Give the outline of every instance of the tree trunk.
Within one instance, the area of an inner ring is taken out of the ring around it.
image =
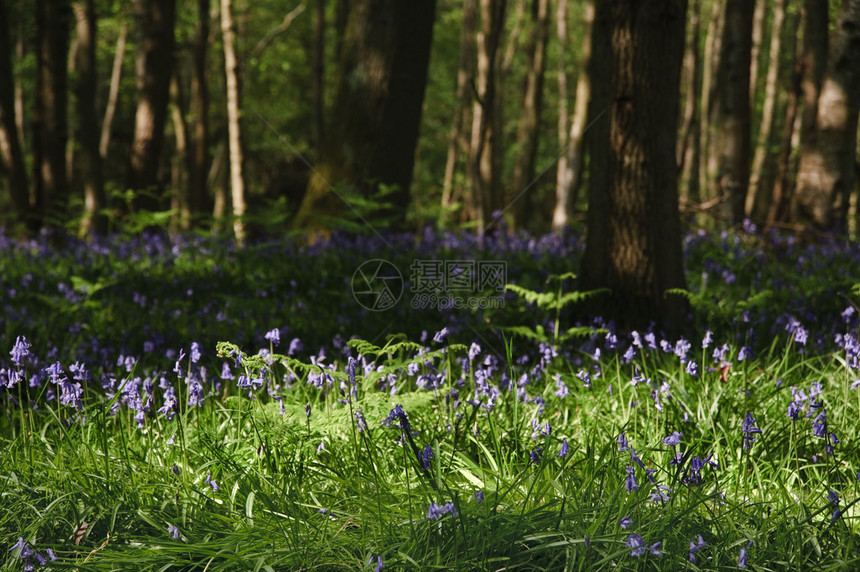
[[[324,91],[325,31],[326,27],[325,12],[325,0],[316,0],[315,5],[314,38],[312,57],[312,100],[314,132],[313,136],[317,152],[322,148],[322,140],[324,133]]]
[[[8,180],[11,197],[11,203],[18,221],[32,227],[33,222],[23,153],[15,120],[15,98],[13,90],[17,84],[14,80],[10,56],[11,52],[10,47],[9,12],[5,0],[0,0],[0,153]]]
[[[854,188],[857,139],[858,111],[860,107],[860,0],[844,0],[830,43],[827,69],[821,85],[814,127],[807,135],[803,144],[798,172],[793,217],[795,221],[831,231],[845,233],[850,195]]]
[[[476,100],[473,107],[469,165],[470,197],[470,210],[477,223],[478,234],[483,235],[493,213],[501,208],[500,191],[500,170],[499,157],[502,143],[497,120],[499,105],[498,75],[501,63],[499,49],[505,20],[506,0],[480,0],[480,25],[477,36],[477,73]]]
[[[771,195],[771,188],[773,161],[768,159],[774,155],[769,150],[772,143],[771,137],[774,126],[780,64],[782,32],[786,7],[785,0],[775,0],[766,80],[765,89],[765,97],[762,110],[759,133],[753,159],[749,187],[746,198],[745,211],[748,216],[758,222],[765,221],[768,210],[768,199]]]
[[[188,177],[189,156],[188,151],[188,125],[186,120],[187,110],[176,70],[172,76],[170,86],[170,95],[172,103],[170,108],[174,137],[174,145],[171,157],[171,209],[176,213],[171,220],[171,228],[175,231],[177,227],[188,228],[191,219]]]
[[[530,190],[535,178],[535,164],[538,146],[538,130],[542,108],[544,75],[549,34],[549,11],[548,0],[533,0],[531,12],[532,29],[527,48],[526,65],[520,123],[518,127],[517,140],[518,153],[511,185],[505,198],[505,207],[510,213],[510,230],[518,228],[527,223],[526,214],[532,210],[533,203]]]
[[[169,97],[170,80],[173,68],[174,48],[175,0],[133,0],[136,23],[136,80],[138,95],[127,185],[131,189],[136,189],[135,209],[160,210],[166,206],[159,178],[159,169]]]
[[[802,11],[803,31],[802,57],[803,71],[802,81],[803,105],[801,132],[803,138],[815,129],[819,94],[827,64],[828,50],[829,0],[804,0]]]
[[[198,21],[193,48],[193,69],[191,87],[191,128],[192,136],[189,169],[188,212],[190,218],[182,223],[185,228],[195,227],[195,219],[207,211],[207,176],[210,158],[209,153],[209,85],[207,59],[210,37],[209,23],[210,13],[210,0],[197,0]]]
[[[789,177],[791,158],[796,127],[803,71],[803,63],[802,54],[798,54],[795,58],[795,62],[792,71],[781,141],[781,147],[776,169],[776,174],[768,210],[765,228],[766,232],[779,222],[785,222],[788,210],[787,205],[790,185]],[[795,18],[793,25],[792,33],[789,37],[796,38],[798,31],[799,18]],[[796,41],[791,53],[796,53],[798,49]]]
[[[750,78],[750,106],[752,110],[756,110],[756,96],[758,84],[761,50],[765,35],[765,27],[768,22],[767,15],[768,0],[748,0],[755,3],[753,18],[751,37]],[[773,40],[773,36],[771,36],[771,43]]]
[[[712,7],[706,37],[702,66],[700,146],[701,156],[699,179],[699,189],[706,194],[703,198],[714,199],[716,193],[710,182],[717,170],[717,156],[714,152],[715,143],[714,136],[716,131],[715,116],[718,84],[715,71],[719,68],[723,30],[725,26],[725,0],[713,0]]]
[[[226,97],[228,132],[229,164],[234,236],[240,246],[244,244],[246,237],[244,218],[245,212],[245,193],[243,173],[243,154],[241,140],[238,79],[239,75],[239,65],[234,42],[233,21],[231,7],[231,0],[221,0],[221,27],[223,42],[226,83]]]
[[[346,212],[347,216],[360,217],[359,222],[378,232],[373,224],[376,217],[386,219],[395,227],[405,228],[405,214],[410,201],[410,188],[428,69],[436,0],[356,0],[351,5],[338,72],[334,104],[322,155],[317,163],[295,221],[297,227],[323,232],[330,230],[335,215]],[[386,205],[377,204],[367,212],[358,212],[343,194],[352,190],[364,198],[376,197],[380,189],[387,190]]]
[[[65,155],[68,133],[67,88],[68,84],[67,61],[71,15],[69,1],[61,0],[49,4],[44,0],[36,0],[37,51],[37,81],[33,143],[34,169],[35,205],[43,224],[51,224],[59,222],[67,216],[68,190]]]
[[[84,214],[81,221],[80,231],[82,235],[93,234],[104,235],[107,231],[107,219],[104,212],[106,201],[103,183],[102,161],[99,149],[96,104],[96,90],[97,84],[95,40],[96,20],[93,0],[75,0],[72,5],[76,23],[76,48],[75,57],[77,73],[73,88],[78,127],[79,148],[77,149],[75,170],[82,184],[84,195]]]
[[[743,220],[745,203],[750,174],[751,119],[750,100],[750,64],[751,34],[754,4],[748,0],[727,0],[722,49],[717,75],[718,91],[715,114],[718,170],[714,181],[720,197],[726,197],[720,217],[729,219],[735,225]]]
[[[127,35],[127,25],[123,22],[118,36],[112,68],[108,98],[103,119],[99,144],[99,148],[100,156],[104,161],[107,157],[111,134],[111,128],[117,105],[119,93],[119,88],[122,70],[122,65]]]
[[[701,114],[699,92],[701,73],[699,53],[700,19],[700,12],[701,4],[700,0],[693,0],[692,9],[690,15],[690,30],[684,58],[684,79],[682,83],[686,85],[686,98],[683,122],[681,131],[682,137],[678,147],[677,157],[682,193],[682,202],[695,203],[699,202],[699,189],[700,135],[701,131],[700,114]]]
[[[461,30],[460,49],[456,89],[458,109],[453,118],[453,122],[449,134],[447,155],[443,183],[443,189],[441,202],[442,210],[440,217],[440,223],[444,228],[457,202],[462,198],[462,192],[455,192],[454,180],[461,150],[468,150],[468,143],[464,135],[464,127],[467,123],[469,116],[475,70],[475,32],[476,0],[465,0],[463,8],[463,22]]]
[[[646,328],[652,320],[671,329],[681,330],[687,308],[684,297],[665,295],[669,288],[685,288],[678,200],[676,152],[679,99],[678,89],[685,34],[686,0],[613,0],[598,3],[598,12],[607,11],[607,16],[596,20],[606,22],[608,30],[595,29],[595,34],[609,33],[611,44],[610,66],[602,71],[610,73],[611,103],[609,122],[608,183],[605,188],[596,187],[593,180],[590,196],[605,195],[605,200],[589,204],[588,233],[581,275],[581,289],[609,288],[611,293],[599,298],[594,308],[604,317],[623,327]]]

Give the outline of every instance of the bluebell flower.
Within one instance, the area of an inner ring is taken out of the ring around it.
[[[360,407],[355,414],[356,422],[356,426],[359,433],[362,433],[367,430],[367,426],[366,421],[363,415],[363,411]]]
[[[272,343],[274,346],[278,346],[280,342],[280,330],[276,328],[269,331],[265,334],[265,339]]]
[[[625,530],[632,525],[632,518],[629,516],[624,516],[624,517],[620,519],[619,524],[622,530]]]
[[[631,447],[630,446],[630,450],[631,460],[633,461],[641,467],[639,468],[645,469],[645,467],[643,463],[636,453],[635,448]]]
[[[747,554],[746,547],[742,547],[739,552],[738,567],[744,569],[748,568],[748,558]]]
[[[672,434],[662,439],[662,444],[673,447],[680,445],[683,436],[680,432],[674,431]]]
[[[689,560],[691,563],[695,563],[696,559],[695,555],[698,551],[707,546],[707,544],[702,537],[701,534],[698,534],[696,542],[691,541],[689,548]]]
[[[482,490],[478,489],[479,490],[476,490],[474,494],[477,501],[480,502],[484,502],[485,498],[484,499],[484,494]]]
[[[291,356],[303,350],[303,345],[299,338],[293,338],[290,343],[287,354],[289,356]]]
[[[211,488],[213,492],[217,492],[220,488],[218,484],[212,477],[211,473],[209,473],[206,478],[204,482],[211,487]]]
[[[561,378],[561,374],[557,373],[553,376],[556,382],[556,388],[555,395],[562,399],[564,399],[569,393],[569,389]]]
[[[541,461],[543,456],[542,453],[542,447],[538,446],[530,452],[530,461],[535,464],[539,464]]]
[[[703,350],[708,348],[713,341],[713,333],[711,330],[707,330],[705,335],[702,341],[702,345],[701,346]]]
[[[192,363],[194,364],[198,363],[201,358],[201,353],[199,343],[195,341],[196,342],[192,342],[190,350],[190,358]]]
[[[687,354],[690,349],[692,344],[688,341],[682,337],[676,343],[674,349],[674,353],[680,360],[683,364],[687,359]]]
[[[628,440],[625,433],[621,432],[617,438],[616,441],[619,447],[619,452],[624,452],[628,450],[629,446]]]
[[[427,516],[428,519],[440,520],[444,515],[449,514],[453,516],[457,516],[457,512],[452,502],[445,503],[444,505],[440,505],[434,502],[429,505]]]
[[[752,349],[748,346],[743,346],[740,350],[737,357],[738,361],[743,361],[747,359],[753,359],[753,353]]]
[[[168,532],[172,537],[175,541],[176,540],[180,538],[180,533],[179,528],[172,524],[168,526]]]
[[[563,439],[559,454],[557,455],[560,457],[566,457],[568,453],[569,449],[567,439],[565,439],[567,438]]]
[[[628,363],[633,360],[636,354],[635,350],[633,345],[629,345],[622,357],[624,363]]]
[[[827,422],[826,409],[822,409],[820,413],[814,418],[812,422],[813,432],[814,436],[824,439],[827,435]]]
[[[436,332],[432,340],[437,343],[443,343],[449,335],[449,331],[447,327],[443,327],[440,331]]]
[[[228,362],[224,362],[222,366],[221,378],[224,380],[231,380],[235,379],[235,375],[233,374],[231,370]]]
[[[628,465],[626,468],[627,475],[625,481],[625,488],[628,493],[638,490],[639,486],[636,482],[635,477],[634,470],[633,466]]]
[[[180,378],[184,376],[184,371],[182,367],[181,363],[184,359],[186,354],[185,355],[184,349],[180,349],[179,356],[175,362],[173,370]]]
[[[385,567],[381,554],[376,557],[376,560],[374,572],[381,572]],[[372,555],[368,562],[367,567],[374,566],[374,559]]]
[[[474,361],[479,354],[480,354],[482,350],[480,345],[474,342],[470,346],[468,353],[468,357],[469,361]]]
[[[742,431],[744,440],[743,447],[746,449],[750,449],[755,439],[755,435],[763,432],[756,426],[756,422],[751,412],[748,411],[745,417],[742,427]]]
[[[589,388],[591,387],[591,377],[589,373],[583,369],[582,369],[577,373],[577,377],[583,382],[584,387]]]
[[[428,444],[424,450],[418,451],[418,458],[419,464],[423,467],[425,471],[429,471],[431,467],[431,459],[433,456],[433,450],[432,445]]]
[[[24,360],[32,355],[29,350],[31,345],[24,336],[18,336],[14,345],[10,353],[14,365],[20,367],[24,364]]]
[[[630,547],[630,555],[634,557],[639,557],[650,551],[655,557],[662,557],[661,545],[662,547],[662,542],[656,542],[648,547],[644,546],[644,542],[641,536],[635,534],[631,534],[628,539],[626,544],[629,549]]]
[[[696,377],[698,374],[698,368],[696,362],[692,360],[691,360],[687,362],[686,371],[687,373],[693,377]]]

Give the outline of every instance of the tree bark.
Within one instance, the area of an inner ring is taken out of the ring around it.
[[[761,116],[759,132],[752,163],[750,183],[746,198],[745,209],[747,216],[758,222],[763,222],[766,218],[768,210],[768,199],[771,195],[773,161],[767,160],[774,155],[769,151],[774,126],[780,65],[782,31],[785,18],[786,0],[775,0],[768,60],[768,66],[765,85],[765,94]]]
[[[322,147],[322,139],[324,135],[324,118],[325,104],[324,89],[325,67],[325,32],[326,28],[325,7],[325,0],[315,0],[314,39],[312,57],[312,100],[314,133],[313,138],[318,154]]]
[[[748,0],[727,0],[722,49],[717,75],[718,92],[715,113],[718,168],[714,182],[720,196],[727,197],[721,215],[735,225],[743,220],[745,203],[750,174],[751,121],[750,98],[750,59],[752,23],[754,4]]]
[[[505,207],[510,213],[509,227],[513,230],[526,224],[526,215],[531,209],[533,202],[529,190],[535,178],[535,164],[538,146],[538,130],[543,104],[543,87],[549,31],[549,9],[548,0],[533,0],[531,11],[532,29],[528,43],[526,59],[526,73],[524,84],[520,121],[517,134],[517,144],[518,152],[512,181],[505,198]]]
[[[700,14],[701,4],[700,0],[693,0],[692,8],[690,14],[690,25],[689,36],[684,58],[684,84],[686,84],[686,97],[684,115],[681,132],[682,136],[678,146],[677,160],[679,168],[682,193],[682,202],[695,203],[699,202],[699,180],[698,176],[700,159],[700,140],[701,126],[700,119],[701,113],[699,91],[701,80],[701,70],[699,54],[700,20]]]
[[[33,146],[35,206],[43,224],[57,223],[67,215],[68,193],[68,183],[66,171],[66,145],[68,138],[68,70],[67,61],[71,16],[70,5],[67,0],[60,0],[48,6],[46,0],[36,0],[37,51],[37,87],[36,91]]]
[[[198,20],[193,48],[193,68],[191,90],[191,129],[193,133],[191,148],[189,171],[188,211],[189,219],[183,222],[183,227],[189,228],[195,225],[195,219],[207,212],[207,175],[210,161],[209,150],[209,83],[207,59],[210,37],[210,0],[197,0]]]
[[[475,71],[475,32],[476,0],[465,0],[463,8],[463,22],[461,30],[460,49],[456,88],[458,109],[454,117],[449,135],[441,205],[440,223],[444,228],[456,204],[462,198],[462,189],[455,191],[454,180],[461,151],[465,150],[468,156],[468,142],[464,134],[464,128],[467,124],[469,117]]]
[[[170,107],[171,119],[173,125],[174,143],[173,151],[171,155],[171,209],[176,213],[171,220],[172,231],[179,227],[188,229],[191,217],[188,176],[189,157],[188,150],[188,124],[186,120],[187,110],[176,70],[172,76],[170,86],[170,95],[172,103]]]
[[[127,186],[138,191],[135,196],[135,208],[154,211],[166,207],[163,190],[160,182],[159,169],[169,97],[169,86],[173,68],[174,50],[175,0],[134,0],[133,5],[136,23],[136,80],[138,96]]]
[[[715,146],[714,135],[716,130],[715,117],[718,85],[715,71],[719,68],[723,30],[725,26],[725,0],[713,0],[708,26],[702,63],[701,115],[700,140],[701,159],[699,177],[699,189],[705,193],[705,198],[714,199],[717,191],[710,183],[712,177],[717,171],[717,155],[713,150]]]
[[[316,165],[294,224],[300,228],[324,233],[331,229],[334,216],[346,212],[348,216],[361,216],[360,223],[375,231],[374,219],[383,218],[395,227],[406,228],[405,214],[410,201],[410,187],[428,69],[436,0],[356,0],[351,5],[338,72],[334,104],[322,155]],[[369,212],[358,212],[348,200],[344,210],[344,191],[353,191],[365,198],[373,198],[383,186],[390,191],[385,198],[388,205],[378,205]]]
[[[241,135],[238,80],[239,74],[239,65],[234,42],[233,21],[231,7],[231,0],[221,0],[221,27],[223,43],[226,83],[226,101],[228,121],[228,137],[230,181],[233,221],[233,230],[236,241],[240,246],[244,244],[246,237],[244,218],[245,212],[245,193],[243,171],[243,154],[241,142]]]
[[[108,151],[111,135],[111,129],[118,101],[120,80],[121,80],[123,56],[124,56],[128,26],[123,22],[118,36],[112,68],[109,91],[108,97],[103,119],[99,144],[99,149],[100,155],[103,160],[107,158]]]
[[[11,52],[10,47],[9,12],[5,0],[0,0],[0,153],[8,180],[12,205],[17,219],[25,225],[32,227],[33,222],[24,157],[15,120],[15,97],[13,92],[15,84],[10,56]]]
[[[480,0],[481,19],[477,37],[477,73],[476,100],[473,107],[469,165],[470,197],[470,210],[480,236],[484,233],[493,213],[501,208],[500,179],[500,155],[502,134],[498,128],[499,99],[498,78],[501,65],[499,49],[505,20],[506,0]]]
[[[102,160],[99,148],[99,134],[96,107],[96,86],[98,85],[96,67],[96,18],[93,0],[75,0],[72,5],[76,23],[76,45],[75,58],[77,74],[73,88],[78,127],[79,147],[77,151],[76,172],[80,177],[84,194],[84,214],[81,220],[80,233],[84,235],[93,234],[104,235],[107,231],[107,219],[103,211],[107,207],[103,182]]]
[[[828,231],[845,232],[850,195],[854,188],[858,113],[860,109],[860,0],[844,0],[830,43],[827,69],[822,82],[818,100],[814,127],[806,136],[802,149],[798,173],[793,215],[795,222],[812,225]]]
[[[666,289],[685,287],[678,199],[676,152],[679,105],[679,81],[685,34],[686,0],[612,0],[598,3],[598,12],[607,11],[605,17],[597,17],[608,29],[595,28],[595,35],[609,32],[611,65],[602,72],[610,74],[611,104],[609,115],[607,171],[606,187],[598,187],[593,180],[589,199],[602,195],[606,198],[589,204],[587,239],[581,274],[581,289],[609,288],[610,294],[598,298],[594,308],[604,317],[623,327],[645,328],[652,321],[672,329],[680,329],[688,307],[681,296],[666,296]]]

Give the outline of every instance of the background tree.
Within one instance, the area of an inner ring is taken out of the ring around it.
[[[858,110],[860,110],[860,0],[843,0],[835,31],[830,40],[828,61],[817,102],[814,123],[805,135],[798,172],[793,217],[800,222],[813,224],[820,228],[842,232],[846,230],[850,195],[854,189],[857,141]]]
[[[410,198],[410,187],[428,69],[436,0],[417,0],[405,3],[398,0],[356,0],[351,3],[337,74],[337,84],[332,112],[321,155],[317,162],[295,222],[300,227],[316,230],[330,228],[332,216],[344,211],[343,196],[350,194],[344,185],[352,187],[361,197],[370,198],[384,185],[394,190],[387,197],[391,207],[371,214],[394,216],[393,225],[403,227]]]
[[[609,288],[610,292],[595,308],[596,313],[626,326],[647,327],[650,320],[679,327],[687,306],[681,296],[666,296],[667,289],[685,287],[678,208],[676,149],[679,102],[678,89],[685,34],[686,0],[613,0],[598,3],[596,20],[595,35],[606,35],[610,42],[608,74],[611,105],[608,115],[608,177],[603,188],[591,181],[590,200],[599,194],[606,199],[589,203],[586,248],[581,271],[581,289]]]
[[[165,206],[163,192],[159,178],[159,166],[164,139],[164,131],[168,105],[170,80],[173,68],[174,50],[175,0],[133,0],[136,37],[135,77],[138,93],[127,183],[127,188],[139,190],[135,197],[135,207],[156,211]]]

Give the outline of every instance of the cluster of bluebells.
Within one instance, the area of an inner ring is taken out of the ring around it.
[[[17,551],[17,558],[23,565],[23,570],[28,571],[32,570],[37,566],[44,566],[50,561],[56,561],[57,557],[51,548],[47,548],[44,555],[36,551],[20,536],[18,540],[7,552],[13,552]]]
[[[448,502],[440,505],[440,504],[434,502],[429,505],[428,509],[427,518],[438,521],[447,514],[453,516],[457,516],[457,510],[452,502]]]
[[[816,381],[811,384],[808,395],[802,390],[792,385],[791,390],[791,400],[788,406],[787,415],[792,421],[797,421],[802,417],[810,418],[814,436],[825,440],[827,454],[832,455],[833,447],[840,442],[835,433],[828,431],[827,411],[820,396],[823,390],[822,384]]]

